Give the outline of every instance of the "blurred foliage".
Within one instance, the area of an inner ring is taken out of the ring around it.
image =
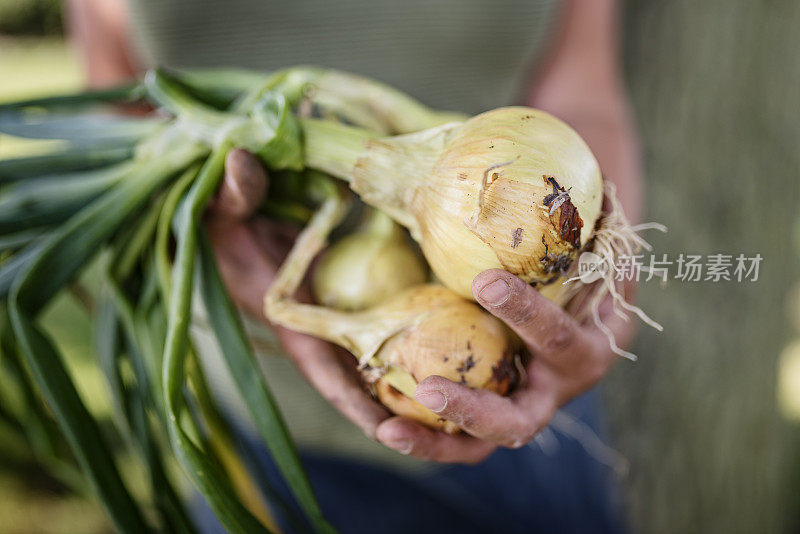
[[[1,0],[0,5],[0,34],[21,35],[19,34],[41,35],[62,34],[62,0]]]
[[[0,496],[0,527],[3,533],[10,534],[71,534],[75,533],[90,534],[110,533],[112,530],[98,505],[94,502],[68,492],[65,488],[50,478],[34,464],[21,464],[11,469],[7,466],[0,470]]]
[[[0,426],[0,532],[19,534],[67,534],[78,532],[89,534],[111,532],[109,521],[95,498],[76,492],[66,481],[51,473],[41,464],[24,437],[11,429]],[[110,417],[111,411],[102,375],[93,357],[90,320],[86,312],[70,294],[62,294],[47,310],[42,319],[48,334],[56,338],[82,397],[95,415],[101,419]],[[128,478],[137,481],[142,476],[140,467],[127,457],[119,457]]]
[[[4,427],[0,427],[0,532],[19,534],[103,533],[111,531],[107,518],[96,501],[75,493],[61,482],[47,474],[37,463],[30,446],[19,435]],[[31,95],[74,90],[80,87],[81,75],[78,65],[63,40],[53,37],[3,37],[0,41],[0,102]],[[48,333],[57,338],[83,397],[94,412],[102,417],[110,414],[105,385],[93,358],[89,317],[70,295],[64,293],[50,306],[43,317]],[[27,153],[31,150],[23,141],[0,135],[0,158]],[[18,2],[14,0],[0,0],[0,27],[6,28],[5,13],[11,5],[34,4],[39,2]]]

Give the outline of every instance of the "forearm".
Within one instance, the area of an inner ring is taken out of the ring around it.
[[[127,11],[126,3],[122,0],[66,0],[65,7],[69,37],[82,62],[88,84],[92,87],[105,87],[119,84],[133,77],[138,69],[129,47]]]
[[[642,179],[638,142],[631,108],[626,93],[619,60],[619,17],[617,1],[612,0],[568,0],[548,56],[539,70],[528,92],[527,104],[549,112],[570,124],[585,139],[597,158],[605,178],[617,185],[617,193],[629,218],[636,223],[641,219]]]
[[[607,108],[595,111],[573,111],[551,107],[545,103],[538,105],[533,101],[532,106],[549,111],[571,125],[585,140],[597,158],[605,179],[615,184],[617,195],[630,221],[634,224],[641,222],[643,197],[643,183],[638,140],[633,122],[627,112],[615,112]]]

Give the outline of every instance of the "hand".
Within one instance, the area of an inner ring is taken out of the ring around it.
[[[425,406],[461,427],[466,433],[451,435],[433,431],[407,419],[394,417],[381,423],[377,430],[377,438],[387,446],[419,458],[443,462],[475,463],[484,459],[498,446],[517,448],[525,445],[546,426],[558,408],[596,384],[618,358],[610,349],[608,338],[592,324],[582,325],[565,311],[518,278],[504,270],[492,269],[479,274],[473,281],[472,292],[479,304],[511,327],[525,343],[532,356],[527,366],[525,379],[510,396],[504,397],[485,390],[474,390],[439,376],[431,376],[421,381],[415,391],[415,398]],[[614,332],[619,346],[628,343],[633,335],[632,321],[626,321],[613,313],[609,297],[600,306],[601,319]],[[625,288],[626,295],[633,290],[630,286]]]
[[[291,229],[253,214],[264,198],[267,187],[267,176],[258,159],[245,150],[233,149],[226,157],[224,179],[206,214],[205,222],[221,275],[229,294],[238,307],[254,317],[267,322],[263,312],[263,298],[295,236]],[[274,327],[277,337],[290,357],[313,386],[348,418],[373,438],[378,424],[390,415],[385,409],[370,398],[363,388],[352,356],[328,343],[281,327]],[[308,292],[299,296],[308,299]]]

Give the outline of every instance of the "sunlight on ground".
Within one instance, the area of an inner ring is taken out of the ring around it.
[[[0,103],[18,99],[43,96],[80,89],[83,83],[80,65],[72,50],[61,38],[11,38],[0,35]],[[53,142],[26,142],[7,136],[0,135],[0,157],[30,155],[44,151],[54,144]]]
[[[0,483],[2,487],[0,503],[0,528],[4,533],[37,534],[83,533],[88,534],[110,532],[109,527],[97,504],[92,501],[80,497],[33,489],[27,484],[22,484],[19,478],[0,473]]]
[[[800,339],[798,339],[784,349],[780,358],[779,372],[778,395],[779,405],[784,416],[791,420],[800,421]]]
[[[0,36],[0,102],[23,98],[42,96],[59,92],[79,89],[82,84],[82,76],[79,63],[69,47],[59,38],[11,38]]]

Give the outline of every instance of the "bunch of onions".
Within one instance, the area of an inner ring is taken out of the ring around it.
[[[381,303],[405,288],[423,283],[427,278],[427,266],[417,251],[409,244],[405,232],[385,214],[378,210],[370,210],[366,222],[355,232],[347,235],[328,248],[313,272],[312,285],[315,300],[319,303],[332,308],[351,311],[360,310]]]
[[[338,194],[331,193],[302,232],[265,297],[265,313],[272,322],[333,342],[349,350],[358,360],[363,377],[379,400],[394,413],[450,433],[458,431],[457,425],[443,419],[413,399],[413,393],[418,381],[433,375],[443,376],[471,387],[487,389],[502,395],[508,392],[516,379],[515,362],[521,355],[521,344],[503,323],[472,302],[465,300],[443,286],[428,284],[414,285],[358,312],[339,310],[323,306],[298,303],[293,297],[314,257],[324,245],[328,235],[343,214],[343,204]]]
[[[255,424],[298,503],[316,531],[329,530],[280,415],[258,368],[237,314],[224,289],[200,218],[220,182],[227,151],[239,146],[257,155],[275,178],[301,176],[313,170],[345,180],[361,199],[409,231],[442,286],[422,284],[425,268],[404,251],[397,227],[383,219],[330,252],[316,284],[320,301],[345,309],[299,304],[291,296],[344,210],[339,195],[327,194],[292,251],[265,300],[266,314],[277,323],[324,338],[351,350],[377,397],[395,412],[451,432],[456,428],[412,400],[416,382],[433,374],[505,395],[513,385],[520,343],[504,324],[471,302],[470,285],[475,274],[492,267],[507,269],[562,305],[585,288],[594,288],[584,310],[604,329],[597,312],[600,300],[611,293],[618,314],[626,308],[657,327],[644,313],[627,303],[615,289],[616,257],[647,245],[625,218],[590,149],[570,127],[544,112],[520,107],[496,109],[472,118],[432,110],[386,85],[340,72],[300,67],[269,74],[242,72],[149,72],[143,81],[124,88],[0,105],[0,133],[58,141],[49,153],[0,161],[0,346],[5,360],[30,371],[26,399],[45,399],[51,412],[36,411],[41,428],[59,426],[83,472],[120,530],[153,530],[116,470],[114,455],[66,369],[57,345],[42,331],[38,319],[48,303],[99,255],[107,260],[101,276],[109,293],[102,298],[102,363],[121,413],[117,420],[147,461],[163,524],[191,532],[181,503],[163,470],[161,444],[166,444],[228,530],[236,532],[259,532],[267,522],[253,484],[231,446],[232,441],[207,434],[223,427],[195,360],[188,332],[194,294],[203,298],[216,339]],[[380,280],[391,268],[404,270],[403,280],[369,281],[373,295],[336,295],[335,287],[353,284],[341,266],[356,266],[348,247],[373,250],[360,259]],[[163,112],[145,117],[112,118],[75,109],[99,103],[133,103],[142,100]],[[601,261],[599,282],[579,275],[577,256],[590,251]],[[301,194],[293,214],[307,214],[319,204]],[[265,209],[286,200],[272,188]],[[618,348],[606,328],[613,350],[631,356]]]
[[[581,311],[607,333],[612,349],[622,356],[636,358],[616,345],[612,334],[599,319],[598,306],[606,294],[612,295],[616,312],[632,311],[657,329],[662,328],[638,308],[628,303],[615,287],[618,254],[631,254],[648,245],[637,233],[644,228],[664,228],[653,224],[633,226],[627,221],[610,184],[604,183],[598,164],[586,143],[569,126],[546,112],[524,107],[495,109],[462,122],[453,122],[414,133],[379,139],[360,129],[311,119],[301,120],[306,164],[347,181],[363,201],[387,213],[410,231],[438,279],[462,297],[471,299],[471,282],[478,273],[491,268],[503,268],[527,282],[562,306],[583,289],[584,281],[597,281],[578,274],[578,254],[593,250],[603,279]],[[611,209],[604,213],[601,209],[605,197]]]

